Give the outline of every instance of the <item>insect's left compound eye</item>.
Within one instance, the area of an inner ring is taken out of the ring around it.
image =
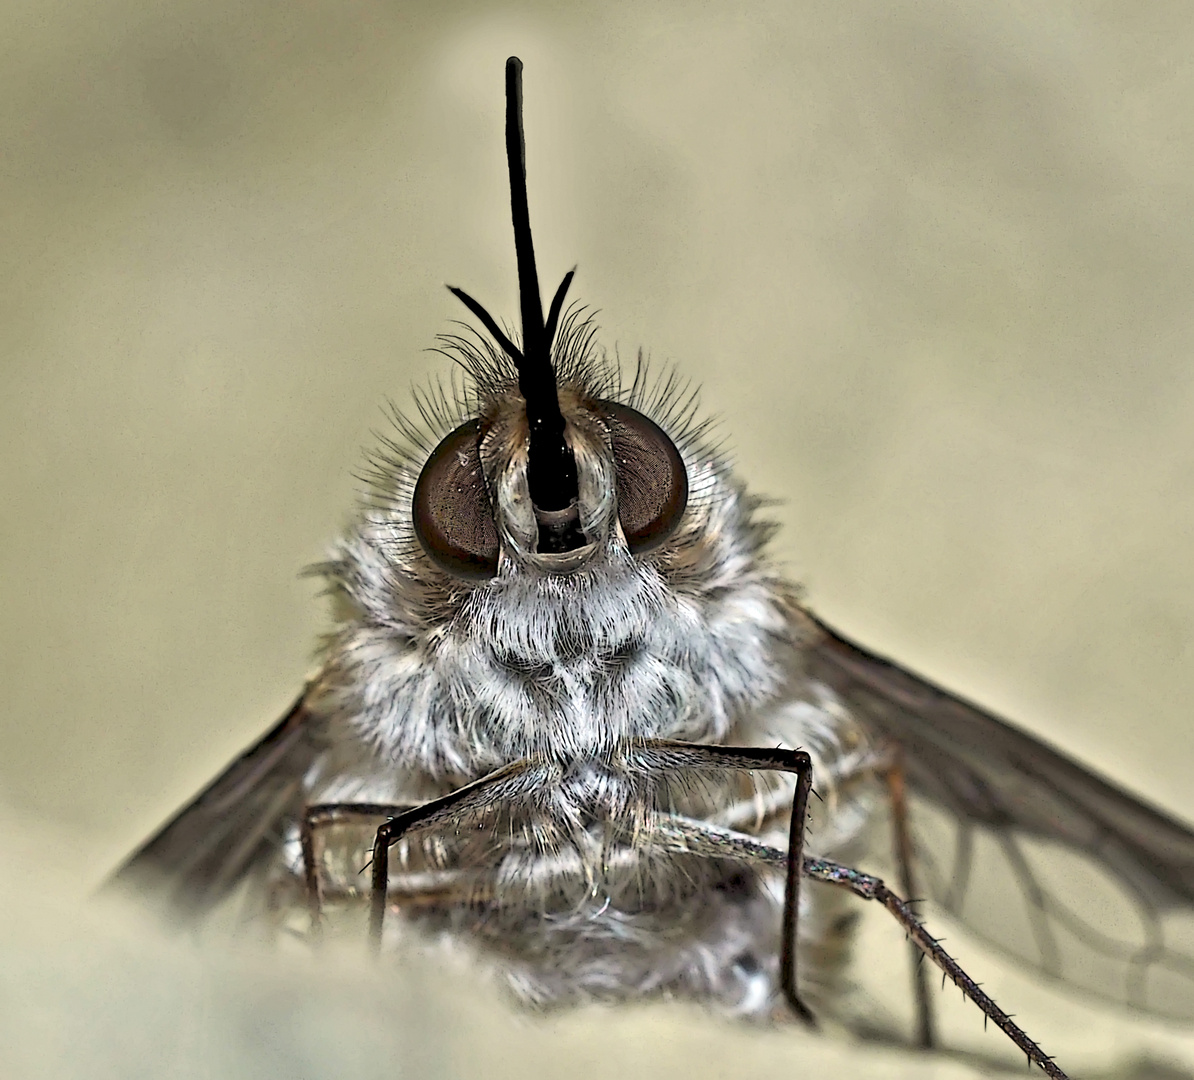
[[[623,404],[601,400],[596,404],[609,433],[614,457],[618,504],[618,517],[631,552],[637,554],[647,552],[662,544],[678,526],[686,507],[689,490],[685,465],[674,443],[662,429],[646,416]]]
[[[413,499],[413,520],[416,536],[431,559],[452,575],[471,580],[486,580],[496,575],[499,549],[497,532],[479,455],[480,421],[474,419],[455,429],[440,442],[426,462],[416,484]]]

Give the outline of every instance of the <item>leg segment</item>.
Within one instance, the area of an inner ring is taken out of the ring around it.
[[[1039,1046],[996,1004],[927,931],[907,903],[891,891],[880,879],[824,859],[805,859],[804,871],[811,878],[845,888],[861,898],[878,901],[897,919],[915,946],[939,967],[964,994],[976,1003],[986,1016],[1000,1028],[1026,1055],[1029,1062],[1037,1065],[1053,1080],[1068,1080],[1067,1076]]]
[[[786,868],[781,954],[781,985],[785,998],[795,1013],[808,1023],[815,1024],[813,1014],[799,997],[797,975],[797,938],[800,884],[803,862],[804,838],[808,799],[812,780],[812,764],[808,753],[799,750],[746,748],[653,740],[631,744],[626,753],[628,760],[651,769],[664,770],[772,770],[794,773],[797,778],[792,810]]]
[[[909,823],[902,748],[896,743],[891,750],[891,761],[885,773],[889,794],[893,832],[893,847],[902,891],[910,900],[918,896],[914,872],[914,860]],[[916,1043],[923,1048],[931,1048],[935,1045],[934,1016],[926,972],[923,963],[923,955],[916,945],[911,944],[912,974],[916,1002],[917,1022]]]
[[[315,849],[315,831],[322,826],[364,818],[392,817],[411,809],[410,805],[358,803],[327,803],[308,806],[305,811],[300,829],[300,839],[304,874],[312,931],[318,934],[322,919],[322,890]]]
[[[529,758],[502,767],[482,778],[446,795],[405,811],[389,819],[377,830],[371,864],[371,899],[370,934],[376,951],[380,951],[384,921],[388,880],[388,849],[416,826],[426,827],[493,804],[515,798],[550,780],[553,770]]]
[[[940,968],[1026,1055],[1030,1063],[1036,1064],[1053,1080],[1068,1080],[1067,1076],[1053,1061],[979,986],[927,931],[907,903],[889,889],[881,879],[825,859],[804,857],[803,872],[806,877],[845,889],[862,899],[878,901],[894,916],[917,949]],[[760,842],[752,837],[674,815],[658,815],[651,822],[646,838],[666,849],[718,858],[738,859],[749,865],[777,867],[788,865],[788,853]]]

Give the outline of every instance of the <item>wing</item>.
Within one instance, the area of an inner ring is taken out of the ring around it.
[[[1046,973],[1127,1005],[1174,1018],[1194,1019],[1194,962],[1188,952],[1194,940],[1194,831],[1124,791],[1029,734],[855,644],[805,612],[818,628],[805,648],[807,677],[830,688],[879,740],[891,740],[903,748],[907,781],[913,796],[912,824],[921,890],[987,940]]]
[[[245,877],[277,852],[283,824],[301,814],[305,799],[303,780],[321,752],[318,727],[307,707],[305,694],[268,733],[239,757],[138,850],[110,879],[107,887],[128,888],[160,898],[173,912],[194,918],[210,910],[236,888]]]

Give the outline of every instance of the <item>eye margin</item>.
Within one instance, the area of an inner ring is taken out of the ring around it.
[[[454,429],[439,442],[424,464],[415,485],[412,500],[412,520],[416,536],[427,555],[440,568],[455,577],[474,582],[488,581],[497,574],[499,542],[489,493],[481,463],[479,445],[483,432],[480,418],[474,418]]]
[[[676,445],[663,429],[646,415],[622,403],[597,398],[590,405],[606,427],[613,451],[618,500],[618,516],[630,551],[636,555],[650,552],[662,545],[675,531],[683,517],[688,502],[689,488],[687,469]]]

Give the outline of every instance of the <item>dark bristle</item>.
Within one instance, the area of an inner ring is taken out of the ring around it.
[[[572,280],[575,274],[575,267],[566,274],[557,290],[550,307],[545,329],[546,347],[550,350],[554,341],[557,327],[563,303]]]
[[[514,360],[516,365],[521,369],[523,362],[523,354],[508,338],[485,308],[471,296],[457,287],[448,286],[449,290],[479,319],[494,339],[507,354]]]

